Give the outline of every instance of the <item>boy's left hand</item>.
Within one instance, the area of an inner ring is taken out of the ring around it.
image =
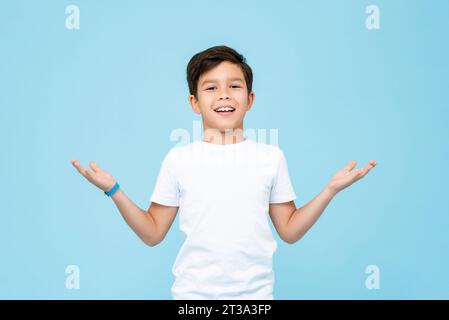
[[[330,181],[327,186],[330,191],[335,194],[362,178],[373,168],[377,165],[376,161],[372,160],[365,166],[359,169],[352,171],[352,169],[356,166],[357,162],[355,160],[351,160],[347,166],[336,173]]]

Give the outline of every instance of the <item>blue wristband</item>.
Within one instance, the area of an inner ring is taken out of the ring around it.
[[[106,192],[107,191],[103,192],[106,193],[104,194],[110,197],[112,197],[114,193],[118,190],[120,186],[119,186],[118,182],[116,182],[112,189],[110,191]]]

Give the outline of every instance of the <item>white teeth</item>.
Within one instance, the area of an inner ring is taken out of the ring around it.
[[[220,107],[216,109],[215,110],[215,111],[220,112],[230,111],[234,111],[235,109],[231,107]]]

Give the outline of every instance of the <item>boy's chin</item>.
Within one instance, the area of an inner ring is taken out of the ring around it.
[[[227,120],[219,121],[209,121],[205,122],[206,126],[207,127],[212,129],[210,130],[217,130],[221,132],[221,133],[225,133],[227,131],[231,131],[238,130],[241,126],[242,122],[237,119],[225,119]]]
[[[231,134],[241,130],[240,125],[239,127],[238,123],[233,123],[231,124],[216,124],[215,126],[211,126],[212,130],[214,130],[218,131],[223,134],[227,134],[225,133]]]

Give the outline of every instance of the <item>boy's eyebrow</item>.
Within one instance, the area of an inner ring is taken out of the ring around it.
[[[205,79],[202,83],[201,85],[203,85],[207,83],[214,83],[219,81],[216,79]],[[228,81],[239,81],[243,82],[242,78],[238,77],[233,77],[235,78],[229,78]]]

